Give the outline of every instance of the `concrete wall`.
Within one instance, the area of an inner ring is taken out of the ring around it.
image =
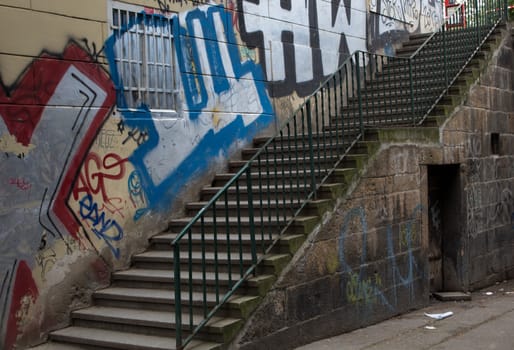
[[[368,2],[347,0],[275,1],[210,1],[131,0],[134,11],[158,19],[168,18],[175,41],[175,64],[178,89],[176,114],[156,113],[143,104],[137,111],[130,110],[127,96],[120,93],[129,79],[117,63],[125,54],[119,45],[140,22],[136,20],[123,27],[117,36],[111,32],[109,23],[111,2],[106,0],[56,0],[52,1],[0,0],[0,184],[0,345],[5,350],[40,342],[48,331],[67,323],[69,310],[87,304],[92,290],[108,283],[110,271],[128,266],[131,254],[143,249],[149,236],[163,230],[169,217],[180,215],[180,204],[195,195],[198,188],[213,171],[223,167],[225,160],[258,133],[269,132],[299,103],[355,49],[390,52],[409,32],[428,31],[426,9],[440,13],[440,3],[426,0],[398,2],[398,13],[409,5],[409,18],[398,18],[404,24],[396,24],[368,11]],[[155,21],[152,29],[158,31],[163,27]],[[379,5],[373,1],[373,11],[380,12]],[[418,23],[406,28],[405,20]]]
[[[329,336],[362,327],[427,304],[431,290],[468,291],[514,277],[514,55],[512,35],[505,35],[502,44],[460,105],[442,126],[438,137],[422,140],[403,131],[399,132],[401,141],[394,137],[395,130],[385,133],[381,145],[347,195],[316,231],[312,233],[232,346],[233,349],[288,349]],[[432,245],[438,233],[442,233],[444,243],[440,242],[434,254]],[[499,147],[492,146],[491,135],[499,134]]]

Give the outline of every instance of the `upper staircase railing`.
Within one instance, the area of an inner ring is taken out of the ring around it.
[[[366,127],[396,124],[417,124],[422,123],[497,25],[506,18],[507,0],[471,0],[456,7],[437,32],[433,34],[409,57],[392,57],[364,52],[356,52],[343,63],[337,72],[324,82],[285,123],[278,133],[264,142],[260,148],[255,149],[249,160],[241,163],[235,174],[208,202],[182,230],[173,241],[176,342],[177,349],[182,349],[245,282],[247,278],[256,273],[257,266],[271,250],[282,235],[295,225],[295,219],[310,201],[316,198],[320,187],[341,164],[351,147],[362,138]],[[193,247],[199,247],[200,253],[193,254]],[[199,260],[200,270],[192,268]],[[193,311],[199,308],[201,312],[200,317]],[[192,300],[199,294],[201,302]],[[207,257],[213,262],[207,266]]]

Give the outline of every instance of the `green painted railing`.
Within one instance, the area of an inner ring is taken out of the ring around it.
[[[251,287],[247,280],[255,274],[260,263],[285,233],[293,232],[298,223],[296,218],[309,202],[317,198],[321,185],[327,182],[336,169],[345,166],[348,152],[363,136],[365,128],[396,124],[419,124],[428,116],[494,29],[505,17],[507,4],[505,0],[480,1],[473,0],[456,7],[440,29],[434,33],[412,54],[406,57],[392,57],[364,52],[356,52],[344,62],[338,71],[323,83],[287,121],[275,136],[263,141],[260,147],[246,152],[247,161],[231,162],[232,170],[237,173],[226,182],[173,240],[176,343],[177,349],[182,349],[209,321],[238,290]]]

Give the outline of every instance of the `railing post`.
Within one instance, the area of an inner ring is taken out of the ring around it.
[[[177,242],[173,245],[174,257],[174,286],[175,292],[175,313],[176,335],[176,349],[178,350],[182,349],[182,322],[181,299],[181,292],[180,283],[181,279],[180,268],[180,246]]]
[[[504,7],[503,14],[503,19],[506,23],[508,20],[508,0],[503,0],[504,4],[503,9]]]
[[[249,223],[250,237],[251,243],[252,265],[255,265],[257,262],[256,245],[255,238],[254,213],[253,208],[253,194],[251,174],[251,166],[248,166],[246,170],[246,177],[248,197],[248,203]]]
[[[412,120],[414,125],[415,123],[415,117],[416,119],[415,110],[414,91],[414,85],[413,87],[414,81],[413,77],[412,60],[414,59],[409,57],[408,59],[409,65],[409,71],[410,91],[411,104]]]
[[[444,66],[445,80],[445,84],[447,87],[449,82],[448,79],[448,63],[447,54],[446,35],[446,30],[444,25],[442,28],[443,38],[442,42],[443,46],[443,56]]]
[[[356,69],[357,91],[358,103],[359,115],[360,131],[363,136],[364,133],[363,119],[362,100],[361,90],[360,75],[360,58],[359,51],[355,51]]]
[[[305,109],[306,107],[307,117],[308,138],[309,150],[309,160],[311,176],[310,178],[311,184],[311,190],[313,194],[315,199],[317,198],[316,183],[316,179],[314,159],[313,139],[312,124],[311,104],[310,99],[306,102]]]
[[[475,19],[476,29],[477,43],[477,47],[479,46],[480,42],[480,24],[479,19],[478,4],[478,0],[474,0],[474,5]]]

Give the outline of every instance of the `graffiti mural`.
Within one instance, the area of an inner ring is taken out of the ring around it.
[[[273,112],[260,67],[250,60],[241,60],[235,41],[233,27],[225,20],[229,14],[222,6],[206,6],[169,18],[176,45],[175,49],[180,71],[180,88],[183,92],[183,112],[180,117],[154,118],[148,106],[143,105],[136,111],[124,109],[127,104],[126,97],[120,94],[116,104],[121,108],[125,130],[144,130],[145,139],[128,158],[137,173],[138,181],[149,205],[155,207],[168,203],[189,180],[191,175],[197,175],[207,168],[211,160],[227,152],[235,140],[248,140],[259,130],[269,125],[273,120]],[[116,86],[122,85],[124,78],[116,59],[121,52],[118,44],[130,31],[130,27],[139,24],[135,21],[122,30],[120,34],[109,39],[106,44],[106,52],[109,58],[112,80]],[[164,22],[153,22],[160,26]],[[139,17],[142,22],[147,17]]]
[[[0,302],[1,332],[3,348],[11,350],[26,325],[48,281],[55,278],[54,270],[66,254],[68,262],[78,259],[79,252],[118,259],[123,253],[124,240],[130,237],[145,215],[165,214],[184,185],[207,170],[212,161],[225,158],[234,143],[248,141],[256,132],[272,123],[274,118],[261,67],[250,59],[241,58],[233,26],[225,20],[229,14],[223,6],[204,6],[172,16],[150,15],[141,8],[143,20],[156,26],[169,22],[176,43],[173,60],[177,64],[180,111],[171,118],[154,112],[144,104],[129,110],[124,94],[120,93],[127,78],[119,69],[116,59],[125,53],[118,44],[137,22],[127,23],[121,31],[107,40],[102,51],[108,56],[110,72],[106,71],[88,51],[75,41],[70,42],[60,55],[44,53],[33,61],[13,86],[0,89],[0,175],[4,188],[0,195],[0,219],[2,223],[0,257]]]
[[[406,30],[411,33],[425,31],[429,32],[437,29],[442,20],[442,2],[437,0],[372,0],[370,3],[370,11],[380,14],[379,34],[394,30]]]
[[[419,239],[419,224],[422,206],[418,205],[412,212],[408,220],[396,230],[390,223],[386,229],[386,255],[388,262],[387,266],[392,270],[388,273],[391,285],[384,285],[385,278],[376,272],[369,274],[365,268],[370,262],[368,255],[368,225],[366,211],[360,206],[349,211],[344,218],[339,239],[338,251],[340,264],[343,273],[347,274],[348,278],[343,278],[341,287],[346,298],[349,303],[371,307],[379,304],[385,306],[391,310],[395,311],[399,301],[397,296],[399,287],[407,290],[412,301],[415,297],[414,286],[414,281],[424,275],[420,268],[422,262],[418,262],[413,252]],[[355,247],[348,247],[347,240],[350,234],[349,227],[352,222],[356,222],[357,227],[361,230],[362,238],[359,268],[351,267],[346,259]],[[400,250],[407,253],[407,261],[403,264],[397,261],[397,254],[401,255]],[[383,290],[392,289],[392,296],[387,296]],[[395,249],[395,242],[399,242],[399,247]]]
[[[411,33],[423,33],[436,31],[442,23],[443,19],[443,5],[441,1],[437,0],[371,0],[369,6],[370,12],[374,14],[373,19],[370,23],[370,38],[372,43],[372,47],[380,47],[389,44],[390,36],[395,34],[404,32]]]
[[[274,97],[285,96],[295,92],[300,96],[305,96],[311,93],[323,78],[333,73],[348,55],[357,50],[366,50],[366,5],[364,1],[339,0],[279,1],[264,0],[260,1],[238,0],[238,8],[242,10],[239,21],[242,40],[250,47],[258,49],[259,61],[265,69],[267,79],[270,83],[270,94]]]
[[[28,308],[35,303],[38,296],[38,288],[32,276],[32,270],[39,264],[45,272],[49,263],[56,255],[45,249],[56,240],[62,241],[66,238],[79,239],[80,222],[76,221],[66,202],[72,191],[74,180],[99,128],[103,125],[114,103],[114,95],[111,83],[106,72],[91,61],[91,57],[76,42],[71,42],[60,56],[44,53],[29,66],[14,86],[0,90],[0,148],[3,160],[0,165],[4,188],[0,195],[0,208],[2,224],[0,239],[3,243],[0,253],[0,269],[5,275],[2,285],[0,306],[6,349],[10,349],[15,340],[18,329],[23,327]]]

